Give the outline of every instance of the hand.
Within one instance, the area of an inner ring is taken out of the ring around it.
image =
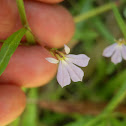
[[[29,24],[31,29],[34,34],[39,40],[39,45],[33,46],[22,46],[18,47],[18,48],[12,57],[9,63],[9,64],[4,72],[0,77],[0,126],[6,125],[7,124],[14,120],[18,116],[22,113],[25,107],[25,96],[23,92],[22,92],[20,88],[21,86],[26,87],[35,87],[40,86],[45,84],[53,78],[56,72],[56,70],[57,66],[46,61],[45,58],[50,56],[49,52],[41,46],[44,44],[50,47],[61,47],[69,41],[73,35],[74,31],[74,24],[71,16],[66,9],[65,9],[59,5],[54,5],[54,3],[62,1],[63,0],[39,0],[39,2],[36,0],[31,1],[27,0],[25,3],[26,12]],[[22,27],[18,12],[18,10],[16,4],[16,0],[0,0],[0,9],[1,7],[0,16],[0,40],[5,39],[20,28]],[[52,5],[47,3],[45,2],[52,3]]]

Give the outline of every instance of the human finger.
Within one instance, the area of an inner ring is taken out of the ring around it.
[[[54,76],[56,72],[57,66],[57,65],[49,63],[45,58],[50,57],[51,57],[50,53],[47,50],[40,46],[19,46],[12,57],[11,58],[7,67],[3,73],[0,77],[0,84],[2,83],[6,84],[7,83],[15,84],[20,86],[29,87],[37,87],[45,84],[49,82]]]
[[[24,93],[23,93],[19,87],[13,85],[1,84],[0,85],[0,126],[4,126],[8,124],[18,117],[23,111],[25,107],[25,103],[26,101]]]
[[[33,33],[39,40],[39,44],[44,45],[46,45],[52,47],[61,47],[65,44],[69,42],[72,37],[74,33],[74,23],[72,17],[66,9],[61,6],[57,5],[53,5],[47,4],[42,3],[33,1],[25,1],[25,5],[28,21],[31,29]],[[0,9],[1,7],[0,16],[0,39],[5,39],[14,32],[18,29],[22,27],[19,16],[17,7],[16,2],[15,0],[1,0]]]
[[[52,3],[50,4],[62,2],[64,0],[34,0],[37,1],[48,3]]]

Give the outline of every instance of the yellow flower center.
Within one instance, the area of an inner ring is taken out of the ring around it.
[[[54,55],[57,59],[62,61],[66,59],[65,54],[61,52],[56,49],[51,49],[50,52],[52,55],[53,57]]]
[[[126,44],[126,40],[122,39],[118,39],[120,40],[117,40],[118,45],[121,46],[123,45],[121,44]]]
[[[58,53],[60,54],[56,54],[57,59],[62,61],[63,59],[64,61],[66,59],[65,55],[61,52]]]

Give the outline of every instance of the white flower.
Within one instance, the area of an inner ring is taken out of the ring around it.
[[[119,63],[123,60],[122,59],[126,60],[126,46],[124,44],[124,40],[122,39],[121,38],[118,42],[118,43],[113,44],[109,46],[106,48],[105,49],[103,52],[103,56],[107,57],[111,57],[111,61],[115,64]]]
[[[76,55],[70,54],[69,55],[70,51],[70,48],[66,45],[64,45],[64,48],[66,55],[62,54],[64,53],[59,52],[59,55],[56,54],[56,55],[58,59],[58,60],[54,58],[47,58],[45,59],[51,63],[52,63],[56,64],[59,63],[58,71],[57,75],[57,79],[58,83],[62,86],[60,87],[63,87],[70,84],[72,79],[73,82],[82,81],[84,74],[84,73],[78,66],[82,67],[86,67],[87,66],[90,59],[89,57],[83,54]]]

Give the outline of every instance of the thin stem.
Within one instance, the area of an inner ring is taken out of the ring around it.
[[[118,106],[125,97],[126,95],[126,82],[124,82],[124,83],[117,94],[115,96],[104,110],[101,114],[86,124],[86,126],[93,126],[98,122],[105,118],[112,113],[114,109]]]
[[[110,4],[103,5],[103,6],[96,9],[94,9],[86,13],[84,13],[80,15],[75,17],[74,19],[75,23],[77,23],[85,20],[92,17],[102,13],[111,9],[112,9],[112,7],[113,3],[108,3]]]
[[[117,22],[126,40],[126,25],[123,19],[118,10],[118,9],[114,3],[112,6],[112,9],[113,11]]]
[[[103,112],[106,113],[111,113],[121,102],[125,97],[126,95],[126,82],[124,82],[124,83],[117,94],[116,95],[108,105],[104,110]]]
[[[105,114],[101,114],[95,118],[91,120],[87,123],[86,124],[86,125],[84,123],[84,126],[93,126],[98,122],[103,119],[107,117],[109,115]]]
[[[28,24],[25,11],[23,0],[16,0],[19,12],[20,16],[23,26],[28,26]]]
[[[26,15],[25,11],[24,4],[23,0],[16,0],[17,5],[19,12],[22,23],[22,25],[28,29],[25,35],[26,35],[27,42],[30,44],[35,44],[35,40],[33,35],[32,34],[29,30],[30,30],[30,27],[29,27]]]

